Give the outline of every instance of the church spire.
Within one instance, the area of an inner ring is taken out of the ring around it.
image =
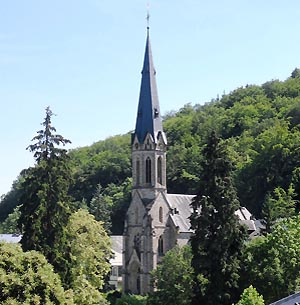
[[[147,36],[142,75],[139,100],[138,110],[135,131],[133,137],[134,139],[135,135],[140,143],[143,143],[148,132],[153,138],[153,140],[156,144],[158,137],[159,133],[163,133],[162,122],[157,91],[156,80],[155,76],[156,72],[153,63],[151,47],[149,35],[149,25],[148,23],[147,32]],[[149,19],[148,14],[147,21]]]

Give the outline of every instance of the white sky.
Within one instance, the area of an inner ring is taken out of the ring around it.
[[[58,133],[73,141],[69,148],[88,145],[113,135],[126,133],[134,128],[146,36],[146,12],[147,0],[0,0],[0,131],[1,150],[0,167],[0,195],[8,191],[21,170],[33,164],[33,157],[26,149],[45,116],[45,107],[49,105],[57,116],[52,119]],[[203,103],[246,84],[259,84],[272,79],[286,79],[295,67],[300,67],[300,0],[294,0],[160,0],[151,0],[150,5],[150,35],[155,66],[157,71],[158,90],[162,112],[179,109],[186,103]]]

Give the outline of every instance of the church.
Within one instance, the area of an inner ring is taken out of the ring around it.
[[[167,138],[163,128],[156,82],[156,73],[153,63],[148,27],[139,99],[135,130],[132,135],[131,145],[132,149],[132,176],[133,180],[132,193],[132,199],[126,215],[123,237],[123,292],[145,295],[151,291],[150,278],[150,273],[161,261],[164,254],[176,245],[182,246],[187,244],[192,233],[189,218],[191,211],[190,204],[194,195],[168,194],[166,182],[166,160]],[[240,208],[236,213],[242,223],[247,224],[249,234],[255,231],[255,224],[246,208]]]

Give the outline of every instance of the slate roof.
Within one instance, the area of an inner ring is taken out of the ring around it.
[[[190,204],[194,196],[192,195],[167,194],[166,197],[170,206],[173,210],[173,214],[170,216],[174,224],[178,228],[180,232],[190,232],[190,224],[189,217],[191,214],[192,210],[190,206]]]
[[[148,29],[147,37],[143,68],[142,73],[142,78],[141,83],[139,100],[137,117],[135,131],[132,138],[137,136],[139,143],[143,143],[147,133],[150,133],[156,143],[159,132],[163,133],[162,122],[160,113],[160,109],[157,91],[156,78],[156,72],[153,63],[151,47],[149,35],[149,31]]]
[[[166,194],[166,198],[172,210],[172,214],[170,216],[174,224],[178,229],[182,233],[192,232],[190,228],[190,223],[189,218],[192,212],[190,205],[191,202],[194,197],[194,195],[170,194]],[[256,230],[255,222],[252,220],[252,216],[248,210],[244,207],[240,207],[235,213],[239,218],[241,223],[247,226],[249,232],[253,232]]]
[[[300,303],[300,292],[296,293],[287,297],[270,304],[268,305],[299,305]]]

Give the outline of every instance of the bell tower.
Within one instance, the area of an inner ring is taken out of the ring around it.
[[[124,233],[123,272],[123,291],[144,295],[151,291],[150,280],[150,272],[155,269],[160,257],[159,238],[166,226],[165,221],[168,208],[156,202],[166,197],[166,152],[167,142],[166,137],[163,131],[162,122],[156,84],[156,72],[154,68],[148,27],[142,74],[140,91],[136,121],[135,130],[132,135],[131,143],[132,149],[132,176],[133,180],[132,193],[132,199],[126,215]]]
[[[132,164],[133,192],[139,190],[143,198],[154,199],[159,191],[166,191],[166,148],[167,142],[163,130],[156,83],[156,72],[153,64],[151,48],[149,36],[149,29],[148,27],[146,45],[143,68],[138,108],[137,114],[135,131],[132,135]]]

